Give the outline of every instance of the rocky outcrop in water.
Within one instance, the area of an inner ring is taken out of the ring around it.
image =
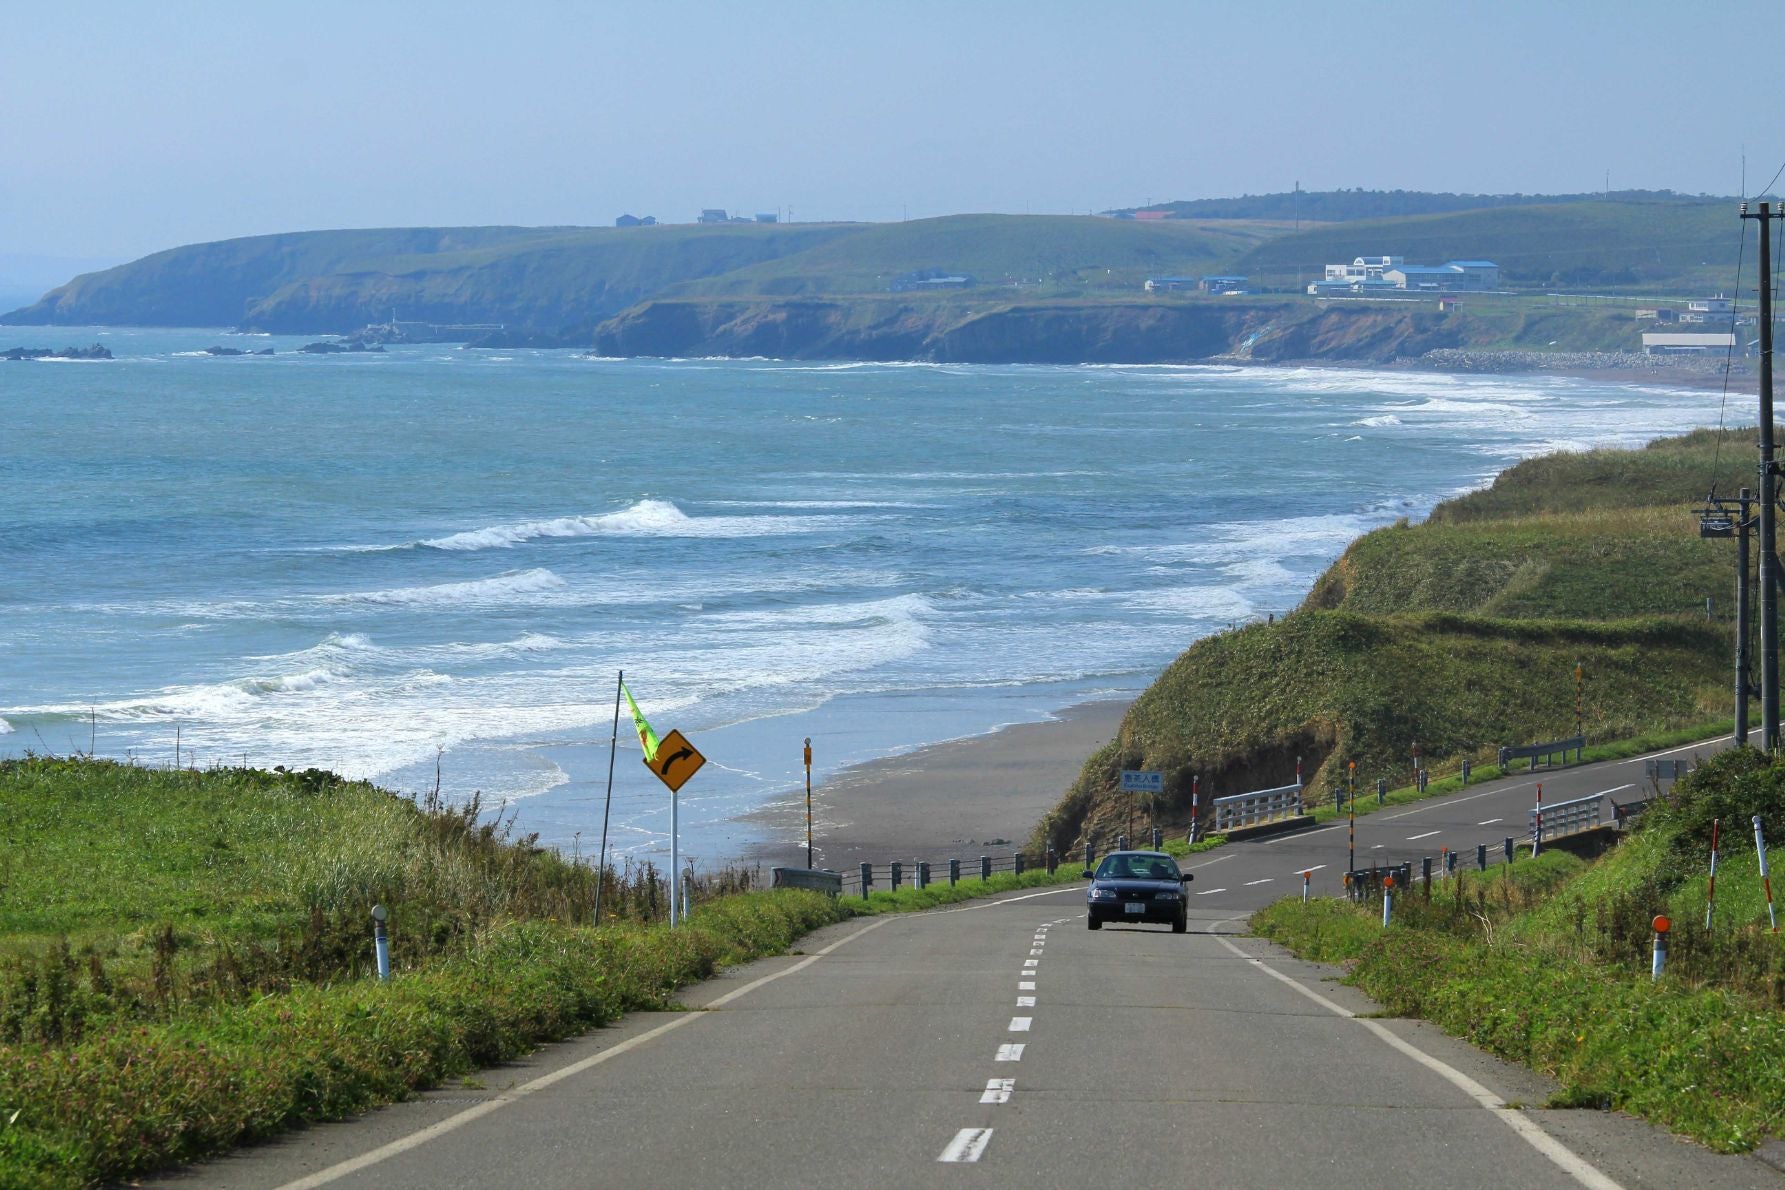
[[[88,347],[66,347],[58,351],[45,348],[13,347],[0,354],[0,359],[15,361],[42,359],[109,360],[115,358],[109,349],[99,343]]]

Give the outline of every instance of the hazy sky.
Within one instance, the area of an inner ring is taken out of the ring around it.
[[[0,257],[128,258],[184,243],[283,230],[388,225],[608,223],[622,211],[687,222],[705,205],[752,212],[791,209],[794,219],[886,220],[966,211],[1079,212],[1167,199],[1345,187],[1566,193],[1610,186],[1735,194],[1745,146],[1751,191],[1785,162],[1778,93],[1747,94],[1776,21],[1776,4],[1624,0],[1122,2],[862,2],[384,3],[231,4],[9,0],[0,23]]]

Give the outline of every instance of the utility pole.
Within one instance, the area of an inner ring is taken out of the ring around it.
[[[1762,749],[1770,754],[1779,748],[1779,716],[1777,606],[1779,580],[1776,532],[1777,503],[1773,411],[1773,323],[1771,285],[1771,226],[1774,219],[1785,217],[1785,212],[1773,212],[1770,202],[1761,201],[1753,214],[1743,202],[1740,217],[1759,220],[1759,311],[1760,335],[1759,388],[1759,552]]]
[[[1753,526],[1750,518],[1751,490],[1744,487],[1739,492],[1737,610],[1735,661],[1735,708],[1733,742],[1737,746],[1745,746],[1748,740],[1749,698],[1751,687],[1751,662],[1749,651],[1751,615],[1750,598],[1750,558],[1749,535]]]

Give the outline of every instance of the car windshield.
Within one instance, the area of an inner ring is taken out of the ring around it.
[[[1161,855],[1141,855],[1117,853],[1105,857],[1096,872],[1096,879],[1132,879],[1177,881],[1181,874],[1174,861],[1169,857]]]

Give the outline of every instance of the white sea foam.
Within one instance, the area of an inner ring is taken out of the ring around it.
[[[1196,620],[1217,622],[1243,620],[1250,617],[1255,611],[1254,605],[1229,586],[1193,586],[1165,590],[1133,593],[1123,601],[1125,606],[1139,611],[1183,617]]]
[[[0,735],[4,735],[13,733],[15,729],[10,722],[3,718],[0,718]]]
[[[627,537],[736,538],[812,532],[835,524],[835,518],[767,516],[745,517],[734,516],[690,517],[670,501],[644,500],[618,512],[588,516],[571,516],[491,526],[412,543],[420,546],[446,550],[475,550],[510,547],[540,539],[608,536]]]
[[[544,567],[511,572],[486,579],[418,587],[400,588],[334,595],[321,597],[321,602],[414,606],[505,605],[559,602],[569,587],[561,577]]]

